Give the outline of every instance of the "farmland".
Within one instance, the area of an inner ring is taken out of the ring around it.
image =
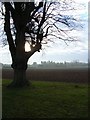
[[[67,82],[82,83],[87,83],[88,81],[88,69],[28,69],[27,72],[27,78],[30,80],[35,81],[33,80],[38,81],[38,80],[42,81],[54,81],[63,82]],[[13,77],[13,70],[11,69],[2,69],[2,78],[5,79],[12,79]]]
[[[20,88],[14,89],[9,89],[6,87],[9,83],[10,85],[11,80],[13,77],[13,70],[9,68],[3,68],[2,71],[2,102],[3,100],[2,107],[2,114],[3,118],[86,118],[87,120],[88,114],[88,84],[87,86],[88,80],[88,69],[27,69],[27,77],[31,82],[31,86],[25,88],[19,89]]]

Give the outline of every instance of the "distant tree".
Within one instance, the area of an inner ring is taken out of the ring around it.
[[[29,85],[29,81],[26,79],[26,75],[27,63],[29,59],[34,53],[38,51],[39,53],[42,48],[42,44],[47,44],[48,41],[53,41],[53,39],[58,39],[62,40],[67,44],[66,40],[67,41],[72,41],[76,39],[68,35],[68,31],[72,31],[71,30],[76,28],[77,27],[76,24],[77,23],[76,18],[74,18],[71,14],[70,16],[65,14],[62,14],[66,11],[74,9],[74,3],[72,0],[66,1],[68,0],[62,0],[59,2],[47,2],[47,0],[44,0],[40,2],[36,2],[33,0],[32,1],[34,2],[27,2],[30,0],[25,0],[25,2],[14,2],[13,1],[11,2],[2,2],[1,7],[1,11],[4,21],[4,29],[7,39],[6,39],[8,43],[12,59],[12,64],[11,66],[14,70],[14,77],[13,82],[8,86],[17,87],[22,87],[28,85]],[[25,45],[27,41],[30,45],[31,50],[27,52],[25,50]]]
[[[37,62],[33,62],[33,65],[36,66],[37,64]]]

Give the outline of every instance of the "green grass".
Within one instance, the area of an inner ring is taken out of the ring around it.
[[[3,110],[2,108],[3,114],[3,118],[87,118],[88,116],[88,85],[70,83],[52,82],[33,81],[31,86],[26,88],[21,88],[23,89],[17,88],[9,89],[5,86],[8,85],[11,81],[9,80],[3,80],[3,88],[2,97],[3,105],[2,103]]]

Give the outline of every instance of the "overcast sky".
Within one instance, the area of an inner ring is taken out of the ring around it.
[[[45,46],[44,44],[43,46],[43,50],[41,52],[37,52],[29,59],[28,63],[31,64],[34,62],[40,63],[42,61],[53,61],[58,62],[71,61],[75,61],[75,60],[83,62],[88,62],[88,0],[74,0],[76,1],[81,4],[81,3],[84,4],[85,7],[84,7],[81,9],[74,11],[70,11],[66,14],[75,14],[78,18],[82,19],[84,25],[83,28],[84,29],[74,30],[72,32],[68,33],[73,36],[77,36],[79,40],[78,42],[72,42],[68,43],[68,47],[63,41],[58,41],[54,43],[51,43]],[[8,48],[8,46],[6,46],[2,48],[0,46],[0,63],[11,64],[11,58]]]

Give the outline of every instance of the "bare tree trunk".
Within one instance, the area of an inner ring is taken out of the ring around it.
[[[26,70],[20,69],[14,69],[14,76],[13,80],[10,85],[7,86],[10,87],[20,87],[29,86],[30,85],[29,82],[26,77]]]
[[[28,59],[24,56],[26,55],[21,54],[19,56],[18,54],[15,58],[15,59],[12,64],[12,67],[14,71],[14,77],[12,83],[7,87],[22,87],[30,85],[29,84],[29,82],[26,77],[27,63]]]

